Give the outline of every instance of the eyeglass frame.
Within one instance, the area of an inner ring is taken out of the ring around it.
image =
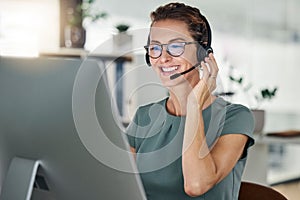
[[[144,46],[145,49],[149,57],[151,57],[153,59],[159,59],[157,58],[161,57],[163,50],[163,46],[167,46],[166,48],[166,52],[173,57],[178,57],[182,55],[185,51],[185,46],[191,44],[196,44],[201,42],[198,41],[193,41],[189,42],[173,42],[166,44],[149,44]],[[182,53],[178,55],[172,55],[172,54],[169,50],[168,46],[175,43],[175,44],[177,43],[184,44]],[[150,45],[156,45],[161,47],[160,53],[159,56],[155,57],[151,56],[149,53],[149,49]]]

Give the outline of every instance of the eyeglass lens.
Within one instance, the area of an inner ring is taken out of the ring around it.
[[[161,56],[163,48],[163,46],[166,46],[166,51],[172,56],[177,57],[183,54],[185,49],[185,43],[181,42],[182,43],[178,43],[162,44],[150,44],[148,48],[148,52],[150,57],[155,58],[157,58]]]

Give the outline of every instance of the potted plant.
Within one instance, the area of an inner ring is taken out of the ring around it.
[[[120,23],[114,26],[117,30],[117,34],[114,34],[113,37],[114,50],[115,52],[119,52],[130,51],[132,47],[132,35],[128,34],[128,32],[127,32],[130,27],[130,25],[124,23]]]
[[[256,123],[255,126],[254,132],[256,132],[258,133],[262,131],[264,126],[265,120],[265,110],[260,108],[260,107],[262,103],[275,97],[277,90],[278,90],[276,86],[272,89],[264,88],[260,90],[258,94],[255,95],[256,103],[256,107],[252,108],[251,110],[254,116],[255,122]]]
[[[105,12],[101,11],[94,6],[95,0],[81,0],[80,3],[73,8],[72,7],[67,9],[67,24],[65,28],[65,46],[67,47],[78,48],[82,48],[84,45],[86,38],[86,32],[84,27],[83,26],[83,21],[87,19],[88,19],[92,22],[96,22],[98,20],[102,18],[105,18],[109,15]]]
[[[127,24],[118,24],[114,27],[118,30],[119,33],[124,33],[128,30],[130,26]]]
[[[258,133],[262,131],[264,126],[265,118],[265,110],[261,108],[261,106],[264,102],[269,101],[275,97],[278,90],[278,86],[273,88],[263,88],[261,89],[253,95],[254,103],[253,105],[250,105],[251,110],[254,116],[255,122],[255,127],[254,132]],[[247,84],[244,84],[244,79],[242,76],[237,78],[230,75],[229,80],[237,84],[242,89],[243,93],[247,95],[247,98],[250,102],[251,98],[250,96],[249,98],[249,94],[251,94],[250,89],[252,88],[252,84],[251,83]],[[224,95],[228,94],[232,96],[236,93],[234,92],[228,92]]]

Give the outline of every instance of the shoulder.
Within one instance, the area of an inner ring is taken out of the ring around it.
[[[164,113],[165,111],[165,103],[167,99],[168,98],[164,98],[164,99],[154,102],[139,106],[136,111],[134,119],[136,123],[140,122],[144,122],[151,118],[156,116],[157,115],[161,115],[163,111]]]
[[[245,105],[232,103],[226,101],[222,99],[223,103],[226,103],[225,110],[225,117],[223,127],[222,125],[221,135],[234,134],[240,134],[248,136],[248,141],[246,147],[247,148],[253,145],[255,141],[254,140],[253,134],[255,123],[254,117],[252,111],[247,107]]]
[[[232,103],[228,101],[226,101],[222,98],[218,98],[217,101],[218,104],[223,105],[221,106],[225,108],[226,117],[227,119],[230,118],[234,117],[235,118],[240,118],[241,116],[241,119],[254,120],[253,115],[253,114],[250,109],[246,106],[241,104]]]
[[[249,108],[241,104],[230,104],[227,106],[226,113],[226,118],[233,118],[239,121],[239,122],[243,121],[247,121],[250,125],[254,124],[254,118],[253,114]]]
[[[165,110],[164,107],[166,99],[164,99],[159,101],[139,106],[136,111],[134,116],[132,120],[129,124],[126,130],[126,132],[129,142],[130,146],[135,148],[138,150],[142,140],[144,139],[149,132],[150,125],[156,120],[152,120],[154,119],[158,119],[160,116],[164,116],[159,114],[161,113],[156,111],[159,109],[161,112],[161,110]]]
[[[232,116],[236,116],[245,118],[245,117],[249,119],[249,120],[253,119],[253,115],[250,109],[247,107],[241,104],[233,104],[229,103],[229,105],[227,107],[226,114],[229,116],[227,117]]]
[[[204,113],[204,117],[205,129],[207,137],[207,141],[209,145],[212,145],[217,137],[226,135],[231,134],[239,134],[246,135],[252,139],[254,127],[254,119],[252,113],[249,108],[241,104],[236,104],[226,101],[222,97],[218,97],[208,109]]]
[[[226,103],[225,110],[225,121],[222,133],[240,133],[248,135],[252,135],[253,134],[254,126],[254,119],[253,114],[249,108],[244,105],[240,104],[231,103],[227,101],[223,100],[222,100],[225,105]]]
[[[164,99],[154,102],[139,106],[136,112],[136,114],[143,114],[148,112],[154,110],[165,108],[165,103],[167,99],[166,97],[165,99]]]

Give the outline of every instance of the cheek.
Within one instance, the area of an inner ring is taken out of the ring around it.
[[[182,57],[188,65],[194,65],[198,63],[198,59],[197,58],[196,53],[191,53],[193,54],[189,54],[185,55]]]
[[[151,62],[152,64],[151,68],[152,66],[152,70],[154,70],[154,72],[159,73],[160,73],[160,69],[155,63],[155,61]]]
[[[190,51],[185,51],[183,55],[182,55],[183,57],[186,61],[187,62],[192,65],[194,65],[198,63],[197,52],[197,51],[198,50],[194,49]]]
[[[158,68],[156,66],[157,64],[157,60],[159,59],[155,59],[149,58],[150,63],[152,68],[155,69],[153,68]]]

